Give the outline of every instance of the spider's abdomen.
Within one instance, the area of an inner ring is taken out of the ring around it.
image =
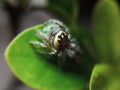
[[[63,50],[65,47],[66,49],[66,45],[67,46],[69,42],[68,35],[67,36],[66,32],[62,31],[60,31],[55,35],[53,44],[56,49]]]

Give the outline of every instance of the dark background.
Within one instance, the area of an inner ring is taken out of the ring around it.
[[[6,62],[5,61],[4,55],[4,51],[7,46],[14,37],[23,30],[31,26],[42,23],[47,20],[51,18],[55,18],[55,16],[54,14],[50,12],[43,8],[46,6],[46,0],[22,0],[20,1],[24,1],[26,2],[25,4],[21,4],[18,2],[17,1],[19,0],[9,0],[8,4],[7,2],[6,4],[5,0],[0,0],[0,90],[32,90],[32,89],[28,87],[23,84],[17,79],[14,76],[10,70]],[[79,9],[78,22],[81,22],[87,25],[88,26],[90,26],[92,11],[95,4],[97,0],[78,0],[80,11]],[[120,1],[118,0],[117,1],[120,3]],[[38,2],[36,4],[35,1]]]

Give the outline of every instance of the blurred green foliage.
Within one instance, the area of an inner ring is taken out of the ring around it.
[[[120,73],[118,69],[113,65],[108,64],[104,63],[105,64],[99,64],[95,65],[95,66],[92,73],[90,83],[90,90],[119,90],[120,88],[119,84],[120,82]]]
[[[96,49],[97,55],[100,63],[101,62],[105,64],[99,64],[94,67],[91,78],[90,83],[90,90],[119,90],[120,88],[119,84],[120,82],[120,69],[117,68],[120,66],[120,16],[119,7],[116,1],[112,0],[99,0],[94,9],[92,20],[93,34],[94,45]]]
[[[69,25],[76,22],[77,17],[78,13],[78,7],[77,0],[56,0],[58,1],[54,0],[48,0],[48,9],[52,11],[53,12],[67,24]]]
[[[101,60],[112,63],[116,63],[114,62],[120,58],[119,54],[120,56],[120,20],[119,7],[117,3],[115,1],[111,0],[99,0],[99,2],[97,3],[93,13],[92,24],[93,30],[93,34],[95,46],[97,51],[95,52],[98,52],[98,58]]]

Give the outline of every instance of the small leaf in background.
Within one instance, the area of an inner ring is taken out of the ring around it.
[[[120,59],[120,27],[119,23],[120,25],[119,9],[118,4],[114,1],[116,0],[99,0],[96,5],[95,8],[94,12],[93,13],[93,21],[92,23],[94,40],[95,46],[99,56],[98,58],[101,60],[107,61],[112,63],[119,59]]]
[[[38,31],[38,29],[43,30],[41,29],[45,26],[43,25],[40,25],[30,28],[29,29],[24,31],[15,38],[10,44],[7,48],[5,54],[6,59],[9,66],[17,78],[19,78],[22,82],[31,87],[35,89],[50,90],[77,90],[75,89],[83,90],[83,89],[85,86],[85,81],[82,75],[81,74],[77,74],[69,71],[66,71],[62,70],[62,68],[58,66],[53,64],[51,60],[50,62],[51,59],[48,59],[44,56],[37,54],[34,49],[33,49],[29,43],[30,41],[34,41],[38,39],[37,38],[35,32],[36,28]],[[55,59],[56,62],[57,60],[57,58],[53,58]],[[82,71],[78,69],[79,73],[80,72]]]
[[[55,13],[55,15],[62,19],[65,23],[66,21],[66,24],[70,24],[74,22],[76,20],[78,13],[78,9],[77,0],[56,0],[58,1],[54,0],[48,0],[48,9],[49,9]]]
[[[94,68],[91,76],[89,88],[91,89],[89,90],[120,90],[120,84],[119,86],[120,82],[120,71],[114,66],[107,64],[97,64]]]

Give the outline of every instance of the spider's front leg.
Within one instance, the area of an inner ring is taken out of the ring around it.
[[[34,47],[38,47],[47,48],[47,44],[46,46],[45,44],[38,41],[30,41],[30,44],[34,46]]]
[[[45,46],[45,44],[38,41],[30,41],[30,44],[34,47],[38,47],[46,49],[48,48],[46,44]],[[37,51],[37,52],[42,54],[46,54],[48,53],[38,50]]]
[[[38,41],[30,41],[30,44],[34,46],[34,47],[38,47],[46,49],[50,48],[49,47],[47,43],[48,41],[48,36],[44,34],[39,30],[36,30],[36,36],[41,39],[42,39],[43,43]],[[48,53],[43,51],[37,50],[38,53],[43,54],[48,54]]]
[[[30,44],[35,47],[41,47],[39,48],[49,49],[49,47],[43,43],[42,43],[38,41],[30,41]],[[38,50],[37,51],[38,53],[46,55],[54,55],[58,52],[56,50],[52,49],[51,48],[51,52],[46,52]]]
[[[48,35],[44,34],[38,30],[36,30],[36,34],[38,38],[41,38],[43,42],[47,45],[48,41],[49,43],[49,39]]]
[[[55,51],[47,52],[48,53],[38,50],[38,53],[46,55],[56,55],[56,52]]]

